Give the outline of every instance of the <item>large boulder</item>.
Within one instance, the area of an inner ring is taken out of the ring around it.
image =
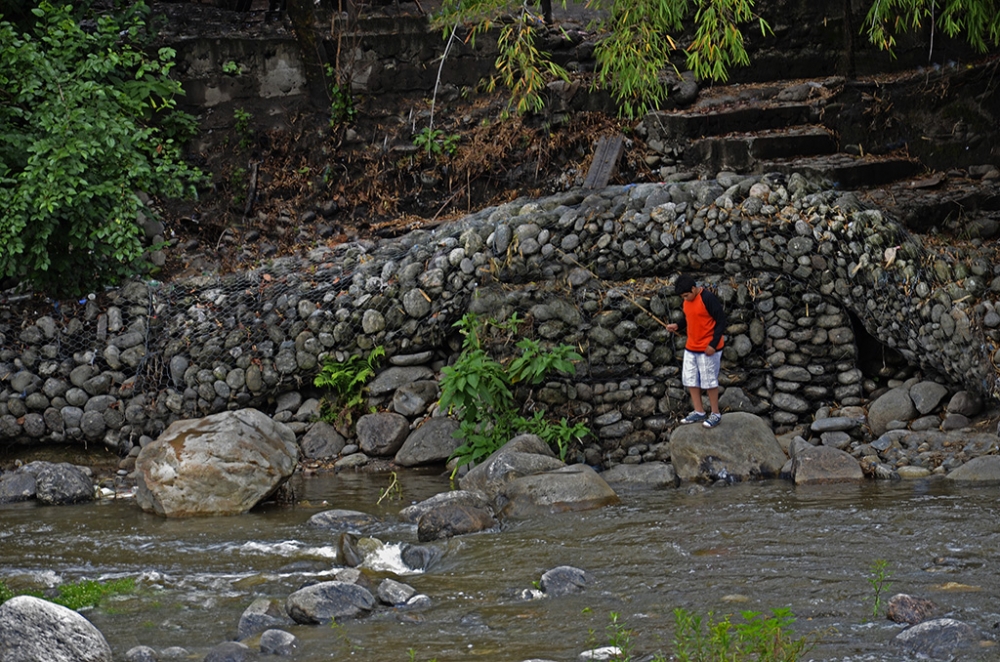
[[[42,465],[35,475],[36,481],[36,500],[49,505],[60,505],[92,501],[94,497],[94,485],[90,474],[83,468],[67,463],[59,463],[37,462],[30,465]]]
[[[435,463],[444,463],[462,443],[453,435],[459,428],[459,424],[453,419],[445,417],[431,417],[408,435],[395,457],[396,464],[406,467]]]
[[[409,433],[409,421],[402,415],[391,412],[378,412],[371,414],[367,414],[358,419],[356,426],[356,432],[359,446],[363,452],[369,456],[384,457],[393,456],[401,448]]]
[[[507,484],[520,477],[549,471],[566,466],[564,462],[556,458],[550,447],[539,436],[526,434],[512,439],[460,479],[459,484],[462,490],[480,491],[492,500],[498,496]]]
[[[876,399],[870,406],[868,412],[868,420],[873,436],[878,437],[885,433],[891,421],[909,421],[917,417],[918,412],[910,395],[908,389],[900,387],[891,389]]]
[[[857,482],[864,479],[864,474],[858,460],[845,451],[829,446],[810,446],[801,448],[796,451],[792,460],[792,472],[794,483],[798,485],[803,484],[831,483],[840,482]]]
[[[346,445],[346,439],[331,425],[323,421],[316,421],[302,438],[299,443],[303,456],[308,459],[316,459],[334,457],[338,456]]]
[[[322,511],[311,516],[308,521],[308,525],[335,530],[361,530],[378,522],[378,518],[373,515],[363,512],[345,509],[332,509],[326,511]]]
[[[49,505],[61,505],[91,501],[94,497],[94,486],[88,469],[68,463],[54,463],[43,461],[36,461],[19,468],[15,475],[21,474],[32,479],[34,483],[34,496],[36,500]],[[20,484],[26,489],[22,493],[26,493],[27,481]]]
[[[170,517],[229,515],[244,513],[274,493],[293,473],[297,462],[298,450],[292,430],[253,408],[217,414],[200,419],[178,421],[170,425],[160,437],[143,448],[136,460],[137,485],[136,500],[143,510]]]
[[[375,598],[368,590],[355,584],[339,581],[327,581],[305,587],[289,595],[286,600],[286,613],[298,624],[321,624],[344,618],[356,618],[369,614],[375,608]]]
[[[499,515],[510,518],[528,517],[541,514],[595,509],[619,503],[619,497],[603,478],[587,465],[577,464],[560,468],[540,474],[520,477],[506,485],[498,500],[504,502]]]
[[[96,627],[74,610],[32,596],[17,596],[0,605],[0,662],[112,662],[112,651],[104,637]]]
[[[772,430],[760,417],[748,413],[735,412],[724,414],[720,426],[709,430],[700,425],[680,426],[673,431],[670,441],[671,460],[678,477],[683,481],[713,481],[719,479],[738,481],[777,477],[787,458]]]

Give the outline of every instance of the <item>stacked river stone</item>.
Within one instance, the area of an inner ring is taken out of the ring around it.
[[[822,189],[798,175],[743,176],[724,172],[709,180],[617,186],[598,191],[575,190],[534,201],[521,200],[477,212],[460,220],[379,243],[358,242],[273,261],[250,273],[163,284],[135,282],[29,319],[9,319],[0,326],[0,438],[25,442],[101,443],[125,456],[175,420],[252,406],[271,413],[286,395],[315,396],[312,380],[324,359],[342,360],[380,346],[398,363],[421,363],[427,375],[453,359],[462,342],[452,324],[469,311],[502,321],[515,314],[528,321],[518,329],[546,343],[574,345],[584,356],[576,375],[547,382],[531,396],[550,410],[564,411],[589,425],[598,441],[588,461],[664,460],[664,446],[677,413],[689,407],[677,370],[683,341],[663,329],[682,314],[670,283],[679,271],[689,272],[719,295],[730,316],[722,367],[726,406],[759,414],[779,432],[810,423],[816,410],[832,405],[858,407],[885,390],[880,378],[907,377],[917,370],[954,390],[966,390],[989,400],[998,396],[1000,272],[973,247],[937,251],[876,210],[862,208],[851,194]],[[908,364],[876,370],[869,363],[889,353]]]

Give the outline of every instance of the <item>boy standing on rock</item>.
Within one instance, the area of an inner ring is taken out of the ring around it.
[[[680,325],[675,323],[667,324],[665,328],[672,332],[684,331],[686,326],[687,337],[682,366],[682,383],[689,391],[694,411],[681,420],[681,425],[702,422],[705,428],[714,428],[721,423],[721,415],[719,404],[719,377],[721,365],[721,351],[724,345],[723,333],[727,324],[726,315],[718,298],[712,293],[697,285],[693,277],[682,273],[675,281],[675,293],[683,299],[684,324]],[[711,415],[705,413],[702,395],[703,391],[708,393],[711,409]]]

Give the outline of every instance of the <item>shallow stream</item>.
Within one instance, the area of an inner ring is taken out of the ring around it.
[[[719,615],[787,607],[796,615],[795,632],[818,639],[807,660],[906,660],[890,641],[903,627],[884,619],[884,599],[899,591],[932,599],[947,614],[994,634],[1000,618],[999,521],[996,516],[997,488],[954,488],[943,482],[870,483],[803,488],[779,480],[698,491],[679,490],[624,492],[621,506],[505,524],[501,532],[465,536],[434,544],[442,555],[425,573],[400,575],[383,570],[370,573],[374,581],[390,576],[431,597],[432,607],[414,611],[380,610],[370,617],[333,626],[295,626],[286,628],[300,639],[298,652],[290,660],[452,661],[477,659],[517,662],[535,657],[568,662],[590,647],[607,645],[612,611],[633,631],[634,657],[671,649],[674,607]],[[387,543],[416,542],[416,528],[397,519],[400,508],[449,488],[446,477],[410,471],[399,475],[402,498],[378,500],[390,476],[349,473],[294,479],[297,506],[271,505],[241,517],[169,520],[142,513],[131,499],[70,507],[44,507],[31,503],[0,506],[0,578],[13,586],[26,580],[71,581],[133,577],[138,581],[136,594],[112,598],[84,614],[104,633],[119,661],[131,646],[184,647],[199,661],[213,645],[234,638],[241,613],[258,597],[284,598],[305,583],[324,579],[323,573],[337,558],[337,533],[306,525],[310,515],[328,508],[347,508],[377,514],[383,522],[367,533]],[[568,564],[589,572],[590,582],[583,594],[526,601],[522,596],[547,569]],[[883,594],[882,617],[872,620],[872,566],[884,559],[891,584]],[[1000,659],[996,646],[977,659]]]

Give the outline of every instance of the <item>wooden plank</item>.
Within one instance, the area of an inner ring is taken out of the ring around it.
[[[624,137],[620,134],[610,136],[603,136],[599,139],[594,158],[584,184],[584,188],[592,189],[606,188],[617,167],[618,162],[624,150]]]

